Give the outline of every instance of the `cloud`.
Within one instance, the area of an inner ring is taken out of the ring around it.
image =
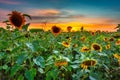
[[[7,4],[16,5],[21,4],[21,2],[8,0],[0,0],[0,3]]]
[[[55,9],[29,9],[25,11],[26,13],[26,11],[29,12],[30,15],[34,16],[38,16],[42,15],[43,16],[47,15],[47,16],[60,14],[60,11]]]
[[[72,10],[65,10],[51,9],[29,9],[24,12],[32,16],[32,22],[40,22],[38,23],[46,21],[56,23],[57,22],[61,22],[66,21],[64,22],[71,20],[72,19],[83,18],[87,16],[81,14],[77,15],[73,14],[76,12]]]
[[[0,8],[0,22],[6,19],[7,19],[7,14],[9,14],[11,12],[8,10]]]

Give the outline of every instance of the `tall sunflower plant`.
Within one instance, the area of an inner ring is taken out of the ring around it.
[[[15,27],[15,29],[27,31],[28,29],[28,25],[29,27],[30,23],[25,24],[26,20],[25,17],[27,17],[31,20],[32,19],[30,15],[26,14],[24,14],[15,10],[13,11],[9,14],[7,15],[9,16],[8,20],[3,21],[3,24],[4,22],[7,26],[5,27],[9,30],[13,30]]]

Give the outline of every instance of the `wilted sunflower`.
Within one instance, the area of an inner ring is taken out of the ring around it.
[[[100,51],[101,53],[102,49],[101,45],[97,44],[99,43],[93,43],[91,47],[93,50]]]
[[[82,62],[80,66],[84,69],[86,69],[91,66],[95,66],[97,63],[97,61],[93,59],[88,59],[90,60],[86,60]]]
[[[83,46],[85,47],[81,47],[83,48],[79,51],[84,52],[89,52],[90,50],[91,49],[86,46]]]
[[[68,65],[68,61],[64,60],[60,60],[62,61],[57,61],[53,64],[58,67],[64,66],[67,66]]]
[[[107,48],[105,49],[110,49],[110,44],[109,44],[105,46]]]
[[[118,39],[115,44],[118,45],[120,45],[120,39]]]
[[[84,36],[80,38],[81,41],[85,41],[86,39],[86,37]]]
[[[68,26],[67,29],[68,32],[71,32],[72,28],[71,26]]]
[[[63,46],[69,48],[70,46],[70,42],[67,42],[63,41],[62,44]]]
[[[54,35],[55,36],[56,36],[61,33],[61,28],[56,26],[52,26],[51,31]]]
[[[16,11],[12,11],[12,15],[11,13],[9,19],[10,24],[14,26],[19,29],[22,29],[22,27],[25,23],[25,18],[21,13]]]

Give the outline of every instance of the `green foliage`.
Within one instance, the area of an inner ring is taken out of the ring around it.
[[[120,54],[120,45],[116,46],[116,41],[120,38],[114,38],[114,41],[109,41],[109,39],[116,35],[116,34],[120,34],[119,32],[114,32],[110,33],[106,32],[96,32],[94,36],[89,32],[82,30],[84,31],[70,32],[68,33],[64,32],[59,35],[55,37],[52,33],[48,31],[46,32],[42,30],[33,30],[27,31],[28,25],[30,24],[26,24],[24,29],[20,31],[17,29],[12,30],[0,28],[0,80],[119,80],[120,72],[120,67],[119,63],[117,59],[112,56],[116,53]],[[102,49],[101,53],[100,51],[90,50],[90,52],[81,52],[82,47],[85,46],[89,47],[91,50],[91,46],[93,43],[97,43],[101,45]],[[81,65],[83,61],[84,61],[88,59],[95,59],[98,63],[94,66],[88,66],[88,68],[87,69],[83,69],[80,65]],[[66,37],[71,37],[70,46],[69,49],[62,45],[62,41],[68,41]],[[55,61],[67,61],[68,63],[67,65],[59,66],[55,66]],[[110,49],[106,49],[106,44],[111,44]],[[86,39],[87,40],[83,41],[80,40],[85,35]],[[103,40],[105,37],[108,38],[108,41]],[[75,44],[79,45],[76,47],[73,45]]]

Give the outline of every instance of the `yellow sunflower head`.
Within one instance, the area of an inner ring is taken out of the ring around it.
[[[86,46],[83,46],[81,50],[79,51],[84,52],[89,52],[90,50],[91,49]]]
[[[57,60],[59,61],[55,61],[54,65],[58,67],[65,66],[69,65],[68,64],[68,61],[64,60]]]
[[[101,53],[102,49],[101,45],[97,44],[99,43],[93,43],[91,47],[92,49],[96,51],[100,51]]]
[[[71,26],[68,26],[67,29],[68,32],[71,32],[72,28]]]
[[[55,36],[56,36],[61,33],[61,28],[56,26],[52,26],[51,31],[54,35]]]
[[[106,42],[107,40],[108,42],[108,38],[105,37],[105,38],[102,39]]]
[[[118,53],[114,53],[116,54],[113,54],[114,58],[120,59],[120,55]]]
[[[115,44],[118,45],[120,45],[120,39],[118,39]]]
[[[69,48],[70,46],[70,42],[67,42],[63,41],[62,44],[63,46]]]
[[[84,69],[86,69],[91,66],[95,66],[97,63],[98,62],[94,59],[88,59],[90,60],[86,60],[82,62],[80,66]]]
[[[110,49],[110,44],[109,44],[105,46],[107,48],[105,49]]]
[[[10,15],[9,20],[10,24],[14,26],[19,29],[22,29],[22,27],[25,23],[25,18],[21,13],[16,11],[12,11],[12,13]]]
[[[74,48],[78,47],[78,44],[74,44],[73,46]]]
[[[80,38],[81,41],[85,41],[86,39],[86,37],[84,36]]]

